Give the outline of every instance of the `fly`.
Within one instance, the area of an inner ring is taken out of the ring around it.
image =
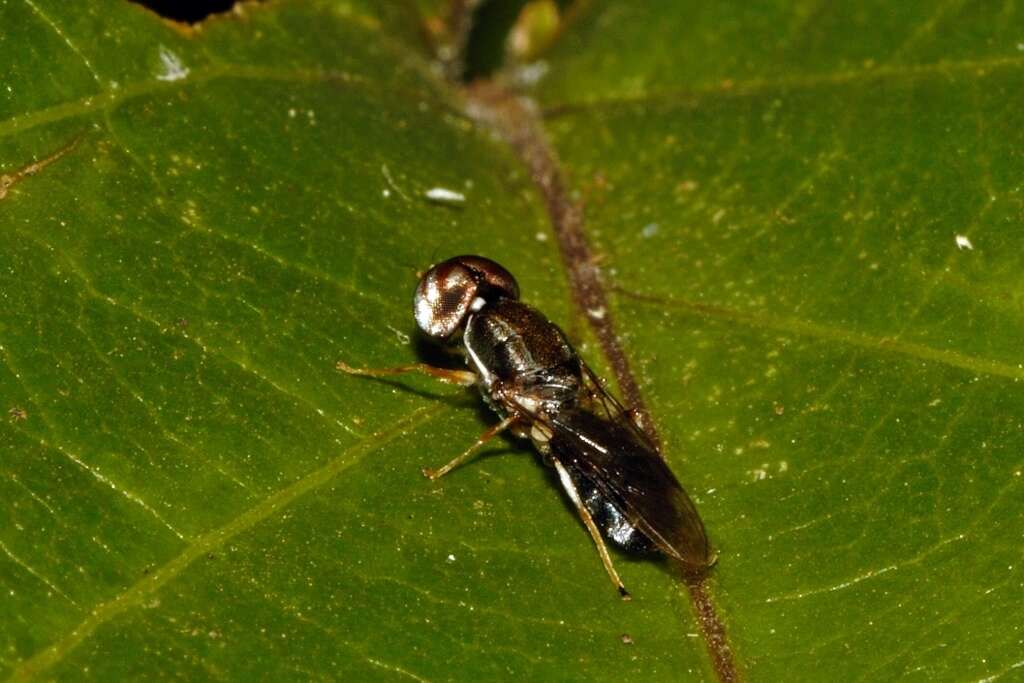
[[[554,468],[561,484],[591,536],[608,575],[624,599],[630,596],[612,563],[604,539],[631,553],[658,551],[678,561],[688,572],[701,572],[713,562],[708,540],[697,510],[649,437],[639,428],[630,413],[609,392],[573,348],[562,331],[543,314],[519,300],[519,287],[512,274],[496,262],[479,256],[457,256],[432,267],[421,278],[413,298],[414,317],[421,332],[438,343],[463,347],[468,370],[446,369],[419,363],[384,369],[355,369],[339,361],[338,369],[350,374],[378,377],[418,371],[448,383],[478,387],[485,402],[499,415],[500,421],[483,433],[469,448],[440,468],[422,470],[433,481],[470,459],[480,447],[505,430],[531,442],[546,463]]]

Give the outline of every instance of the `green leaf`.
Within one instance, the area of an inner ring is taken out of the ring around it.
[[[587,202],[588,231],[615,291],[612,310],[678,468],[694,490],[721,557],[715,573],[718,602],[742,667],[756,680],[884,680],[905,676],[964,680],[1006,675],[1024,666],[1024,632],[1017,614],[1024,592],[1021,544],[1024,525],[1024,367],[1021,363],[1022,297],[1022,117],[1015,100],[1024,76],[1021,10],[964,3],[677,3],[673,5],[586,2],[547,59],[548,77],[538,87],[554,146]]]
[[[413,377],[388,384],[337,374],[335,361],[376,368],[438,356],[415,342],[409,300],[418,269],[457,252],[491,255],[516,273],[526,298],[566,328],[595,366],[607,366],[576,310],[543,198],[511,148],[468,117],[461,89],[442,80],[422,36],[444,2],[292,1],[252,4],[184,30],[129,2],[10,1],[0,5],[5,76],[0,86],[0,501],[0,678],[128,678],[662,680],[715,677],[688,600],[665,565],[615,555],[634,602],[621,603],[551,475],[523,445],[508,440],[436,484],[420,476],[469,444],[493,419],[476,396]],[[612,318],[663,438],[667,457],[697,501],[719,555],[711,591],[741,669],[750,679],[979,678],[1017,671],[1021,664],[1022,427],[1020,130],[1021,17],[1012,6],[778,3],[671,4],[577,2],[534,91],[565,174],[586,209],[585,233],[599,257]],[[462,202],[429,202],[433,187],[461,193]]]

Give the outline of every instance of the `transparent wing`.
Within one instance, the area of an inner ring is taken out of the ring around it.
[[[636,423],[636,413],[628,410],[606,389],[604,380],[597,376],[582,359],[580,359],[587,405],[595,412],[611,421],[616,422],[633,432],[637,439],[645,444],[661,458],[663,457],[655,444],[647,433]]]
[[[660,457],[660,452],[649,436],[639,427],[635,419],[635,414],[624,407],[605,387],[604,381],[596,375],[582,359],[576,358],[581,369],[582,383],[580,394],[580,406],[608,420],[621,424],[623,428],[633,432],[636,439],[643,443]],[[554,384],[546,368],[520,374],[519,381],[522,385],[531,387],[528,393],[538,396],[543,396],[552,389],[558,390],[567,388],[560,384]],[[520,410],[525,414],[536,419],[540,418],[536,411],[525,405],[520,404]]]

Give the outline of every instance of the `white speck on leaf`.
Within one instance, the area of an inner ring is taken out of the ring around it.
[[[748,474],[752,477],[752,481],[755,482],[761,481],[772,478],[771,467],[769,463],[762,463],[761,466],[752,470],[748,470]],[[788,461],[780,461],[778,465],[778,472],[782,473],[788,470]]]
[[[658,233],[659,227],[658,223],[650,223],[643,227],[641,231],[642,238],[650,238],[654,236]]]
[[[425,195],[427,199],[435,202],[449,204],[460,204],[466,201],[465,195],[459,192],[450,189],[439,187],[434,187],[426,191]]]
[[[190,70],[184,65],[179,57],[164,46],[160,46],[159,50],[159,54],[162,70],[156,77],[158,80],[171,82],[183,79],[189,74]]]
[[[456,558],[454,554],[450,554],[447,556],[447,560],[450,564],[451,563],[456,561]]]
[[[969,250],[973,250],[973,245],[970,240],[966,235],[955,235],[955,243],[959,250],[967,249]]]
[[[603,320],[606,314],[606,309],[603,307],[599,307],[597,308],[589,309],[587,312],[588,316],[596,320]]]

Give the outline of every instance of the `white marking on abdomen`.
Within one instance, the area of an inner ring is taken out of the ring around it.
[[[567,493],[574,504],[578,507],[582,507],[581,501],[569,474],[562,464],[557,459],[553,459],[554,466],[559,476],[561,482]]]

